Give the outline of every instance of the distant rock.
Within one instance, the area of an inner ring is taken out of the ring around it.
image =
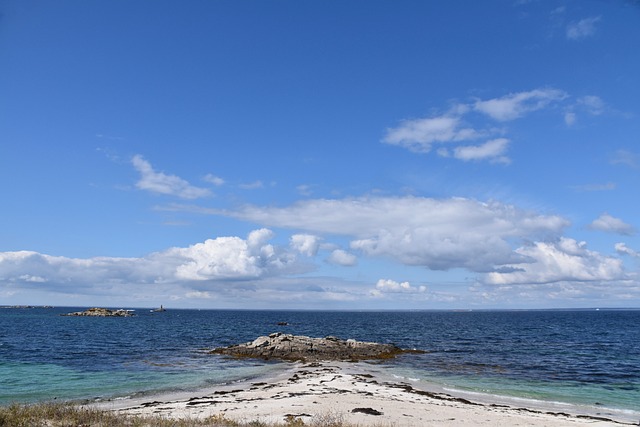
[[[52,306],[47,305],[43,306],[23,305],[14,305],[10,306],[0,306],[0,308],[5,309],[32,309],[41,308],[46,309],[55,308]]]
[[[362,342],[351,339],[345,340],[330,336],[323,338],[315,338],[279,333],[275,333],[268,336],[262,336],[251,342],[212,350],[211,354],[220,354],[243,358],[278,359],[292,361],[306,361],[335,360],[354,361],[376,359],[387,359],[392,358],[402,353],[409,352],[391,344],[383,344],[371,342]]]
[[[112,310],[104,308],[91,308],[84,311],[78,312],[74,312],[66,314],[62,314],[62,316],[78,316],[101,317],[131,317],[135,314],[130,310],[123,310],[125,309]]]

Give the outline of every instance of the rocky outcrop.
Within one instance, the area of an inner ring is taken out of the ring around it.
[[[64,316],[79,316],[102,317],[128,317],[135,316],[131,310],[117,309],[119,310],[112,310],[104,308],[91,308],[84,311],[78,312],[74,312],[66,314],[61,314]]]
[[[303,361],[338,360],[353,361],[375,359],[385,359],[392,358],[406,351],[392,344],[383,344],[371,342],[362,342],[351,339],[343,340],[335,337],[315,338],[279,333],[275,333],[268,336],[262,336],[251,342],[212,350],[211,353],[241,357],[271,359],[278,359],[292,361]]]

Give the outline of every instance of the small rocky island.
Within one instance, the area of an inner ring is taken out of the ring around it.
[[[101,317],[131,317],[135,314],[130,310],[126,310],[122,309],[112,310],[104,308],[91,308],[84,311],[62,314],[62,316],[78,316]]]
[[[416,350],[404,350],[392,344],[383,344],[371,342],[362,342],[351,339],[345,340],[330,336],[323,338],[315,338],[279,333],[274,333],[268,336],[262,336],[251,342],[214,349],[209,353],[227,355],[242,358],[280,359],[281,360],[306,362],[328,360],[353,361],[380,359],[389,359],[403,353],[414,352]]]

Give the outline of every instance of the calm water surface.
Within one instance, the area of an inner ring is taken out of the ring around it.
[[[367,341],[390,342],[402,347],[426,350],[424,354],[405,355],[379,368],[398,378],[420,384],[434,383],[446,388],[472,394],[505,396],[520,401],[550,401],[584,405],[594,408],[610,408],[640,419],[640,311],[510,311],[480,312],[349,312],[172,310],[153,314],[147,309],[138,309],[134,318],[101,318],[65,317],[59,315],[81,308],[30,309],[0,309],[0,404],[58,399],[107,399],[141,394],[194,389],[267,375],[283,369],[283,364],[258,361],[239,361],[206,354],[205,349],[243,342],[277,331],[320,337],[330,335]],[[288,322],[288,326],[277,326],[277,322]]]

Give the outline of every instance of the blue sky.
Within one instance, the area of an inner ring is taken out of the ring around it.
[[[640,96],[640,3],[633,1],[261,1],[4,1],[0,6],[0,304],[31,304],[223,308],[386,309],[614,307],[640,307],[640,120],[637,100]]]

